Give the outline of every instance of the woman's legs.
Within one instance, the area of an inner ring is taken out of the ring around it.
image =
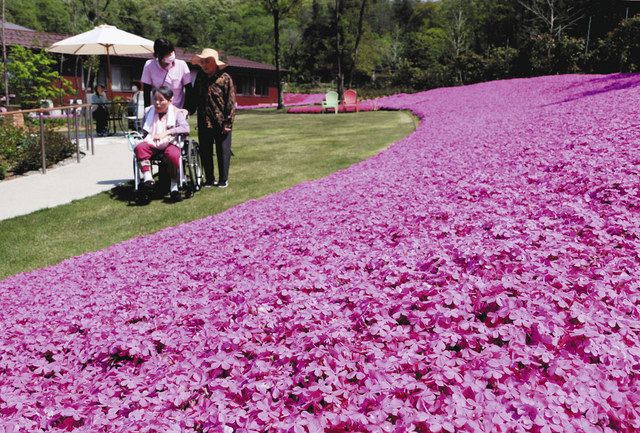
[[[206,180],[206,185],[213,185],[215,182],[213,159],[213,154],[215,135],[212,129],[203,128],[199,128],[198,132],[199,138],[199,151]]]
[[[170,196],[171,200],[176,201],[180,201],[182,198],[178,189],[180,181],[179,177],[180,171],[180,163],[181,149],[174,145],[169,145],[164,151],[165,156],[164,159],[168,166],[171,178],[170,191]]]
[[[180,148],[172,144],[164,150],[165,159],[168,163],[169,168],[169,172],[172,180],[179,181],[180,164],[180,160],[181,152]]]
[[[149,182],[148,186],[153,183],[153,179],[151,173],[151,167],[150,158],[154,155],[155,149],[152,145],[146,142],[142,141],[135,146],[134,152],[140,164],[143,175],[143,180],[145,183]]]
[[[219,177],[219,185],[223,185],[227,184],[229,171],[231,155],[231,132],[226,134],[218,134],[215,139],[215,143]]]
[[[107,131],[107,122],[108,114],[106,108],[99,105],[93,113],[93,117],[96,122],[96,133],[101,134],[105,134]]]
[[[160,150],[146,142],[142,141],[135,147],[134,152],[137,158],[140,162],[141,170],[143,174],[143,180],[147,186],[153,185],[153,179],[151,173],[151,165],[150,160],[155,154],[164,153],[164,159],[167,165],[171,179],[171,184],[170,191],[173,197],[174,193],[178,193],[181,151],[180,148],[172,144],[163,150]]]

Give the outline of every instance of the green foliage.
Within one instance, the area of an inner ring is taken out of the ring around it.
[[[302,29],[301,42],[294,49],[290,57],[285,53],[283,57],[284,65],[296,75],[297,81],[308,83],[315,81],[331,81],[334,75],[333,70],[333,59],[335,49],[332,45],[333,40],[329,12],[325,4],[318,0],[313,0],[310,14],[301,24]]]
[[[0,125],[0,180],[5,178],[8,172],[11,172],[16,163],[24,158],[25,148],[28,147],[27,139],[24,130],[11,126]]]
[[[484,55],[484,78],[491,80],[508,78],[513,76],[514,65],[517,58],[518,52],[515,48],[510,47],[490,47]]]
[[[280,16],[280,50],[281,66],[289,71],[285,79],[301,83],[348,81],[352,78],[356,85],[377,88],[384,85],[409,86],[418,89],[518,76],[575,72],[639,71],[640,67],[640,25],[637,18],[623,20],[628,6],[631,17],[640,12],[640,3],[604,0],[366,0],[361,39],[357,45],[361,0],[11,0],[7,0],[8,20],[38,30],[66,33],[78,33],[98,24],[107,23],[148,38],[167,37],[178,46],[196,51],[206,46],[222,50],[226,53],[258,61],[274,64],[274,8],[284,12],[295,6],[290,13]],[[588,54],[584,45],[590,16],[592,20]],[[340,50],[335,46],[338,34],[340,38]],[[338,78],[338,62],[343,76]]]
[[[449,47],[449,43],[446,30],[441,28],[424,28],[420,31],[410,34],[406,40],[406,49],[403,60],[399,62],[396,83],[400,85],[408,85],[414,88],[431,88],[453,84],[453,75],[452,66],[446,59]]]
[[[40,138],[38,134],[32,134],[27,130],[3,124],[0,128],[0,180],[8,171],[16,174],[20,174],[30,170],[40,169],[42,163]],[[46,159],[47,166],[54,164],[72,155],[76,148],[66,135],[48,128],[45,129]]]
[[[234,8],[234,13],[230,13],[226,19],[220,31],[215,37],[215,41],[212,45],[220,48],[228,53],[257,61],[274,63],[273,46],[273,18],[257,5],[246,2],[241,2]]]
[[[12,46],[9,52],[7,69],[9,76],[9,87],[19,98],[22,107],[27,108],[38,107],[40,99],[54,99],[71,92],[72,87],[70,82],[60,76],[58,72],[51,69],[57,62],[45,51],[35,52],[21,46]],[[0,75],[2,72],[3,64],[0,68]]]
[[[509,47],[491,47],[482,55],[478,54],[472,51],[465,52],[460,58],[459,65],[464,83],[474,83],[489,80],[502,79],[507,78],[512,76],[515,62],[517,58],[517,50]]]
[[[636,16],[624,21],[601,41],[598,47],[595,61],[598,63],[598,68],[604,72],[614,71],[629,72],[636,72],[640,71],[640,16]]]
[[[218,46],[218,42],[222,40],[221,35],[228,20],[230,9],[229,1],[220,0],[201,0],[197,1],[187,0],[176,0],[167,3],[161,8],[157,12],[163,25],[163,37],[168,37],[177,46],[188,48],[201,48],[212,45]]]
[[[29,28],[40,31],[55,32],[66,33],[72,31],[69,10],[64,0],[6,0],[6,7],[7,21],[16,23]]]
[[[171,206],[157,199],[147,206],[126,206],[126,200],[134,187],[125,186],[84,199],[0,222],[0,279],[18,272],[55,263],[71,256],[102,248],[113,243],[221,212],[235,205],[273,193],[303,182],[323,177],[372,156],[415,129],[414,119],[406,112],[377,111],[334,116],[276,114],[274,110],[240,111],[234,125],[234,160],[231,166],[231,186],[225,190],[214,188],[202,190],[192,199]]]
[[[531,48],[530,55],[531,67],[534,74],[539,75],[565,73],[576,73],[581,71],[585,62],[585,51],[584,40],[578,38],[568,37],[562,37],[557,39],[547,34],[541,34],[531,38]]]

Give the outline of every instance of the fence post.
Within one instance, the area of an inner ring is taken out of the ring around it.
[[[91,105],[89,104],[85,106],[85,121],[88,128],[89,133],[91,142],[91,149],[92,155],[95,155],[94,134],[93,136],[93,125],[91,119]]]
[[[70,114],[70,110],[64,110],[66,111],[66,115],[67,131],[68,138],[71,142],[71,127],[69,115]]]
[[[74,125],[75,131],[76,150],[77,158],[77,162],[80,163],[80,153],[79,132],[79,128],[78,115],[76,110],[73,110]]]
[[[80,113],[82,113],[83,117],[84,126],[85,132],[85,147],[87,151],[89,148],[89,127],[87,121],[86,110],[85,108],[81,108],[80,109],[80,104],[78,104],[79,108],[76,110],[81,110]]]
[[[43,112],[41,111],[39,112],[40,130],[41,147],[42,165],[42,173],[46,175],[46,161],[45,140],[44,121]]]

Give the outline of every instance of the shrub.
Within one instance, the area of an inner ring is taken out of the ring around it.
[[[518,50],[508,46],[506,47],[492,47],[488,49],[484,56],[484,80],[490,80],[503,79],[513,76],[515,62],[518,55]]]
[[[10,126],[0,126],[0,179],[4,178],[8,172],[19,174],[31,170],[37,169],[41,167],[41,158],[40,139],[39,134],[33,134],[26,130]],[[54,164],[72,155],[75,150],[75,146],[64,134],[48,129],[45,132],[46,154],[46,160],[47,166]]]
[[[54,99],[71,91],[72,87],[71,82],[61,77],[59,73],[53,69],[57,62],[51,55],[45,51],[36,52],[18,45],[12,46],[8,54],[9,60],[7,67],[10,88],[18,95],[21,106],[27,108],[37,107],[41,99]],[[5,66],[0,65],[0,74]]]
[[[622,23],[599,42],[595,51],[594,58],[595,70],[599,72],[640,72],[640,16],[624,20]]]
[[[582,71],[583,67],[586,62],[585,46],[585,42],[582,38],[562,37],[558,40],[550,35],[544,34],[534,36],[529,40],[530,50],[530,59],[532,72],[534,75],[557,74],[576,73]]]

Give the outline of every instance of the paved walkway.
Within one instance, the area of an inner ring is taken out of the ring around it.
[[[128,147],[127,141],[124,136],[94,138],[95,148],[95,155],[91,155],[90,150],[85,150],[85,139],[80,140],[81,150],[86,152],[80,163],[76,163],[75,156],[64,165],[48,169],[46,175],[37,172],[7,180],[0,181],[0,220],[30,213],[40,209],[52,207],[97,194],[133,178],[131,162],[132,155]]]

